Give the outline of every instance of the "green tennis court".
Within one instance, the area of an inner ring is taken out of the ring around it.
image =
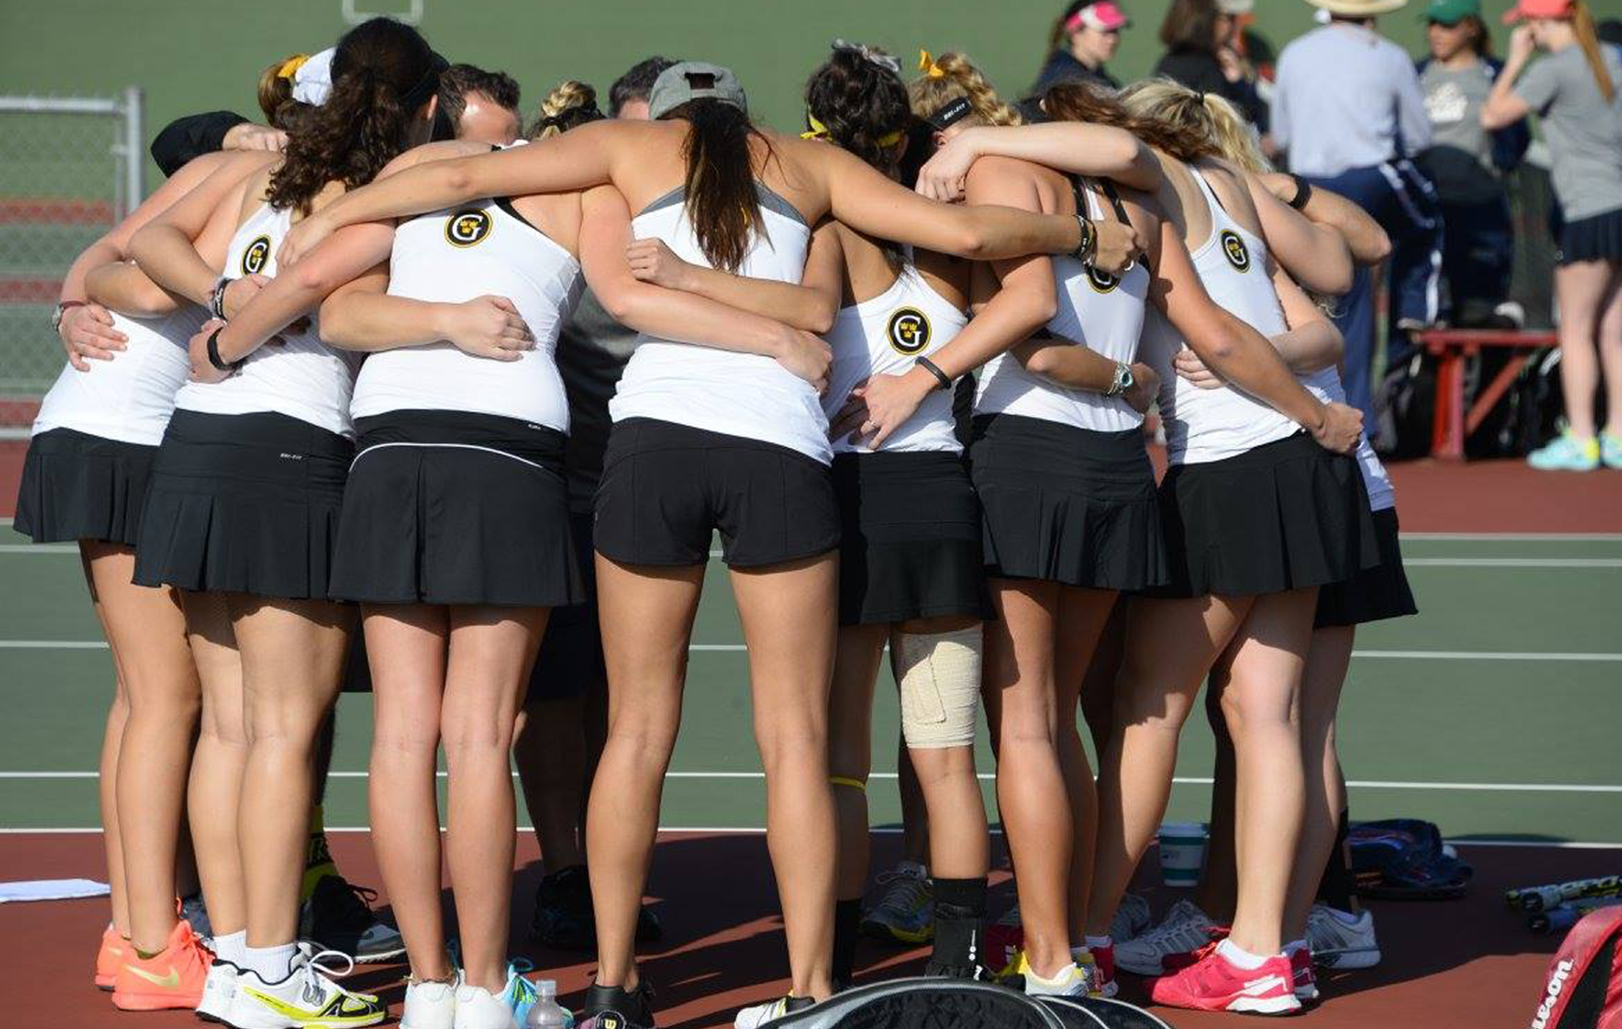
[[[1550,841],[1622,845],[1622,754],[1615,741],[1618,682],[1622,680],[1622,640],[1616,629],[1614,601],[1622,581],[1622,536],[1412,536],[1404,549],[1422,615],[1362,630],[1342,712],[1341,735],[1356,817],[1416,816],[1436,821],[1451,838],[1513,842]],[[0,829],[87,830],[97,826],[95,762],[113,667],[88,603],[75,547],[32,547],[6,525],[0,534],[0,679],[9,685],[0,732]],[[764,787],[751,733],[746,657],[724,567],[714,560],[695,631],[684,727],[665,792],[662,825],[672,828],[750,829],[764,825]],[[370,731],[370,697],[344,696],[326,818],[331,826],[366,826],[365,772]],[[1202,718],[1186,730],[1170,817],[1197,818],[1206,810],[1212,745]],[[886,676],[875,726],[874,822],[893,824],[900,815],[893,781],[896,725],[893,691]],[[980,762],[989,799],[991,758],[982,734]]]

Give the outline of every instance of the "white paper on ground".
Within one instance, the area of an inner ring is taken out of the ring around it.
[[[84,898],[104,896],[110,893],[109,884],[81,878],[77,879],[66,879],[0,882],[0,903],[19,901],[35,901]]]

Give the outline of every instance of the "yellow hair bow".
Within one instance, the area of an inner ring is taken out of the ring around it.
[[[277,77],[291,80],[298,70],[310,59],[310,55],[298,54],[291,57],[282,64],[277,73]]]
[[[823,138],[828,138],[830,134],[828,128],[808,110],[805,115],[808,129],[800,134],[801,138],[807,140]],[[891,147],[902,141],[904,134],[901,130],[895,130],[881,137],[876,141],[880,147]]]
[[[945,78],[947,74],[936,62],[934,58],[927,50],[921,49],[919,53],[919,71],[926,73],[929,78]]]

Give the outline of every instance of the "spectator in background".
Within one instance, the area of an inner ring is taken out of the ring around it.
[[[1049,39],[1049,54],[1032,89],[1032,94],[1039,98],[1053,85],[1063,82],[1083,82],[1101,85],[1112,91],[1119,89],[1120,83],[1103,67],[1118,47],[1121,32],[1131,21],[1112,0],[1073,0],[1055,20]]]
[[[1414,64],[1401,48],[1376,33],[1375,16],[1402,8],[1407,0],[1306,0],[1327,13],[1331,21],[1286,45],[1279,61],[1271,117],[1272,138],[1288,155],[1289,169],[1315,186],[1322,186],[1353,200],[1377,219],[1392,239],[1390,356],[1396,360],[1409,348],[1406,333],[1436,322],[1443,228],[1434,190],[1408,157],[1431,146],[1431,129]],[[1344,381],[1349,403],[1364,410],[1366,424],[1374,424],[1371,387],[1375,337],[1372,273],[1360,267],[1334,321],[1345,338]]]
[[[1218,95],[1231,102],[1258,131],[1265,131],[1267,110],[1256,89],[1254,73],[1235,47],[1238,19],[1223,9],[1223,3],[1237,7],[1234,0],[1173,0],[1159,29],[1159,38],[1167,49],[1155,66],[1153,74],[1167,77],[1197,92]]]
[[[1492,57],[1489,33],[1481,18],[1479,0],[1432,0],[1426,11],[1430,56],[1418,63],[1419,76],[1432,129],[1433,145],[1419,157],[1419,163],[1436,188],[1446,229],[1442,273],[1447,285],[1453,325],[1487,325],[1508,296],[1514,246],[1507,192],[1500,176],[1518,165],[1531,140],[1524,118],[1490,134],[1481,123],[1481,111],[1504,64]]]
[[[1522,0],[1506,17],[1507,22],[1523,21],[1511,35],[1508,59],[1482,110],[1482,125],[1496,130],[1536,112],[1550,153],[1552,184],[1563,215],[1555,290],[1558,304],[1562,386],[1568,425],[1562,435],[1528,456],[1529,465],[1546,470],[1591,470],[1603,464],[1622,469],[1622,287],[1622,53],[1599,42],[1591,14],[1583,3],[1570,0]],[[1609,425],[1598,435],[1594,406],[1603,366]],[[1529,67],[1535,48],[1548,54]]]
[[[510,144],[518,137],[520,130],[520,86],[511,76],[503,72],[490,72],[468,64],[453,64],[442,74],[439,95],[438,116],[444,118],[451,128],[447,135],[442,127],[440,136],[500,145]]]

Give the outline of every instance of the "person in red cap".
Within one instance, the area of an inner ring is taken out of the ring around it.
[[[1482,125],[1492,130],[1536,112],[1549,148],[1553,188],[1563,216],[1555,281],[1558,306],[1562,385],[1568,426],[1560,436],[1528,456],[1528,463],[1537,469],[1585,471],[1604,465],[1622,469],[1622,346],[1622,56],[1598,40],[1592,15],[1580,0],[1521,0],[1505,17],[1506,23],[1522,22],[1511,35],[1508,60],[1482,111]],[[1610,423],[1599,433],[1593,409],[1603,367]],[[1536,48],[1549,55],[1527,67]]]
[[[1103,68],[1118,47],[1121,30],[1130,25],[1130,20],[1113,0],[1073,0],[1055,20],[1049,38],[1049,54],[1031,91],[1033,96],[1040,97],[1056,83],[1077,81],[1096,83],[1113,90],[1119,89],[1120,83]]]

